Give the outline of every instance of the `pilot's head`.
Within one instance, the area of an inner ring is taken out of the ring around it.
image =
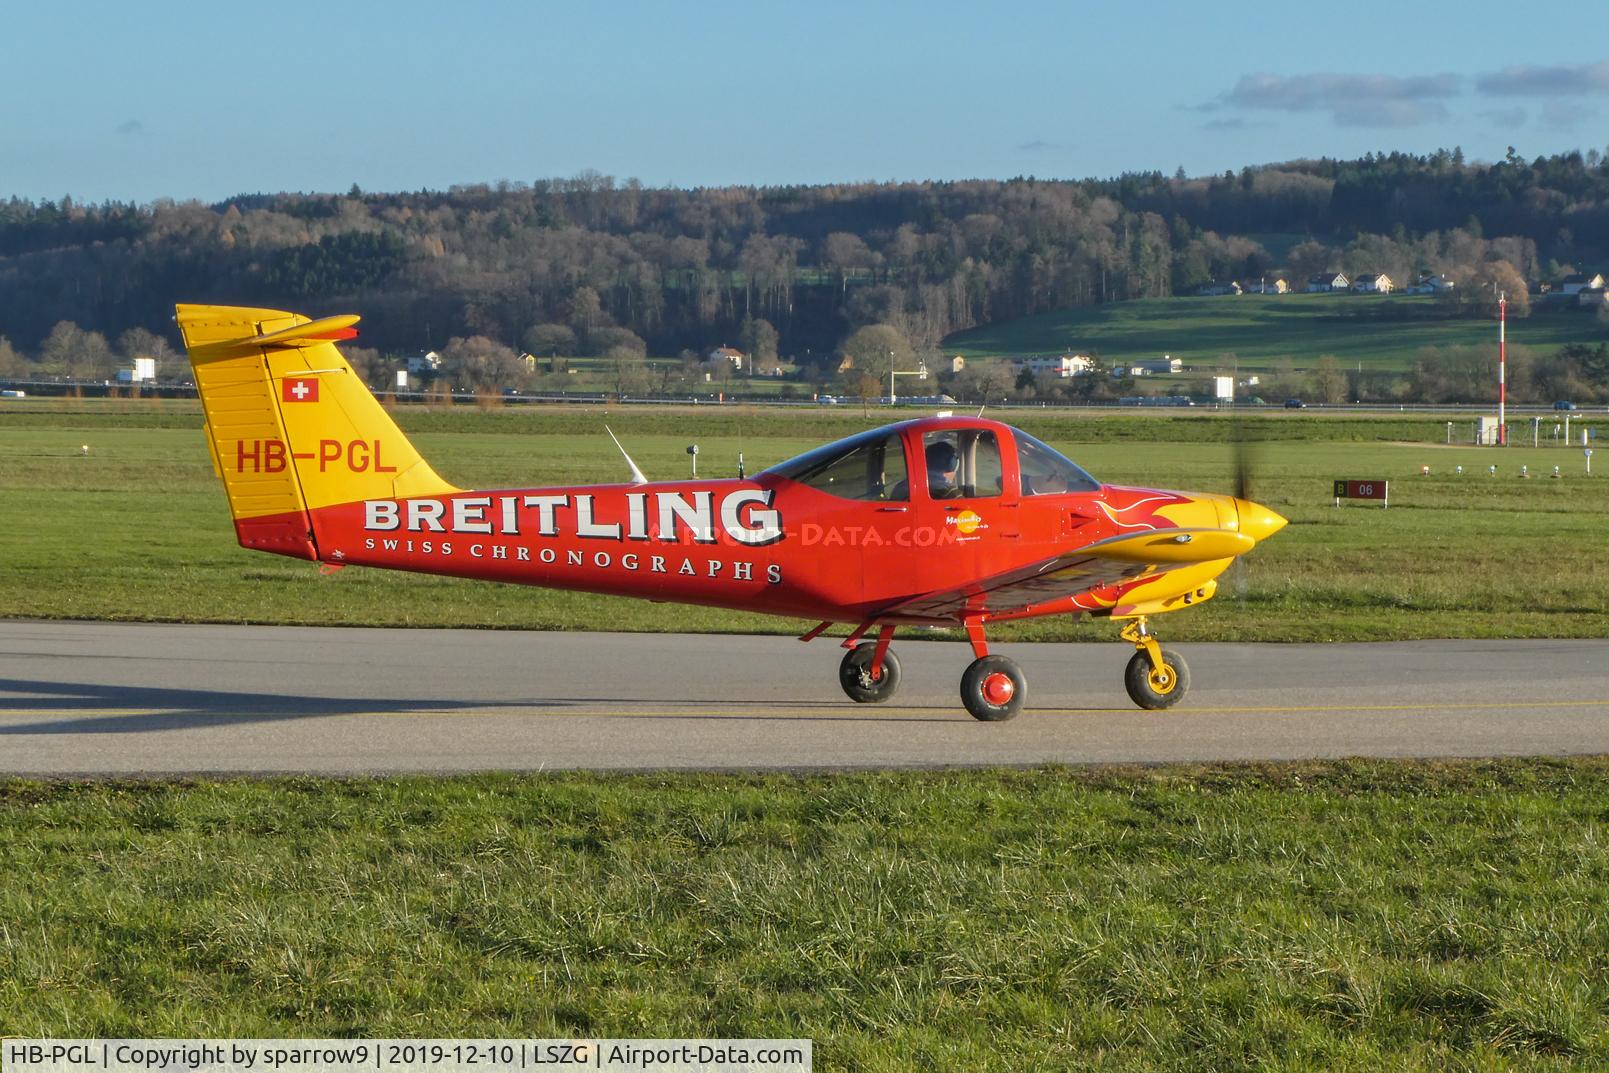
[[[926,448],[925,455],[930,492],[936,495],[952,493],[957,487],[958,454],[954,446],[946,441],[939,441],[931,444]]]

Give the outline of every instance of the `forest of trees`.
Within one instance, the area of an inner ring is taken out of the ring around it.
[[[479,352],[590,355],[670,355],[729,342],[825,368],[859,328],[887,324],[920,353],[957,330],[1067,307],[1191,292],[1207,280],[1252,278],[1279,271],[1298,281],[1317,271],[1384,272],[1400,281],[1427,270],[1465,279],[1504,261],[1527,281],[1555,279],[1577,269],[1609,268],[1609,165],[1598,151],[1472,165],[1456,151],[1286,163],[1208,177],[1146,173],[1099,181],[1018,180],[659,190],[599,175],[415,193],[257,194],[218,203],[87,204],[13,199],[0,205],[0,376],[10,364],[58,372],[109,370],[117,355],[177,344],[169,317],[175,300],[291,308],[312,315],[359,310],[365,314],[365,345],[389,354],[474,343]]]

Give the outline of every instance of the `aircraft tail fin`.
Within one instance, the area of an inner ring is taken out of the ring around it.
[[[316,320],[283,311],[224,306],[177,305],[177,319],[193,368],[206,419],[206,435],[216,471],[222,476],[241,545],[317,561],[317,519],[320,508],[367,499],[446,494],[460,490],[442,480],[421,456],[338,351],[335,342],[355,337],[357,316],[347,315]]]

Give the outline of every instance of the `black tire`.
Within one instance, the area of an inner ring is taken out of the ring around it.
[[[874,681],[868,671],[875,655],[876,642],[865,642],[846,652],[839,669],[840,684],[848,697],[858,703],[880,703],[890,698],[897,689],[901,674],[900,664],[892,648],[885,651],[880,674]]]
[[[962,675],[960,691],[963,704],[972,716],[981,721],[1001,721],[1010,719],[1020,711],[1026,692],[1026,680],[1019,666],[1007,656],[991,655],[974,660]],[[1009,686],[996,676],[1004,676]],[[1002,686],[1006,695],[1001,697]]]
[[[1144,651],[1137,651],[1128,663],[1125,674],[1125,686],[1130,697],[1140,708],[1148,710],[1167,709],[1182,700],[1190,686],[1190,674],[1187,664],[1176,651],[1164,648],[1160,652],[1164,668],[1162,676],[1154,677],[1150,659]]]

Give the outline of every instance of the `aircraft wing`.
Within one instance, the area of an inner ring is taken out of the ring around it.
[[[1251,549],[1254,539],[1222,528],[1156,530],[1110,538],[949,590],[931,592],[884,608],[876,618],[960,620],[969,615],[982,613],[992,618],[1015,617],[1016,613],[1055,602],[1068,602],[1065,611],[1097,611],[1115,608],[1121,597],[1150,580],[1181,569],[1233,558]]]

